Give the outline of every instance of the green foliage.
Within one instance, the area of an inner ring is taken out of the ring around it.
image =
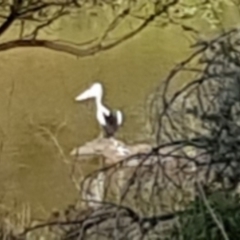
[[[200,197],[196,199],[184,213],[180,214],[178,223],[173,230],[172,235],[170,239],[178,240],[220,240],[225,239],[222,234],[220,230],[218,225],[217,225],[203,200]],[[240,239],[240,230],[239,226],[240,218],[240,212],[239,197],[230,194],[225,192],[218,192],[212,194],[208,197],[208,201],[215,215],[222,224],[227,235],[229,239]]]

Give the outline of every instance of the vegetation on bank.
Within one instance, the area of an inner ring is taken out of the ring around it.
[[[136,155],[95,171],[86,176],[85,182],[91,183],[84,188],[78,185],[79,191],[91,191],[92,183],[98,179],[99,174],[106,177],[102,190],[104,194],[97,206],[87,207],[73,205],[64,210],[50,216],[48,220],[35,223],[25,211],[21,214],[13,213],[2,213],[0,220],[0,229],[1,239],[77,239],[152,239],[200,240],[209,239],[221,239],[225,240],[238,239],[240,235],[238,224],[240,214],[239,201],[239,165],[240,123],[239,119],[240,109],[239,80],[240,64],[239,45],[240,33],[239,29],[233,29],[209,41],[200,42],[195,45],[197,49],[187,58],[172,69],[161,87],[155,92],[151,98],[150,110],[152,127],[156,138],[156,144],[149,153]],[[189,80],[180,88],[174,91],[170,88],[171,84],[183,78]],[[139,164],[131,168],[128,163],[134,158],[138,160]],[[115,184],[116,176],[121,176],[121,183]],[[117,190],[114,195],[110,193]]]
[[[124,159],[117,163],[92,172],[84,179],[91,183],[101,174],[107,176],[103,190],[103,197],[97,208],[73,205],[53,214],[43,221],[33,221],[28,207],[19,212],[2,210],[0,214],[0,239],[12,240],[61,239],[71,240],[92,239],[109,239],[136,240],[141,239],[212,240],[219,239],[228,240],[240,238],[238,225],[240,213],[239,204],[239,165],[240,123],[239,119],[240,107],[240,74],[240,29],[225,31],[222,20],[224,8],[232,4],[239,11],[239,1],[214,0],[210,1],[177,1],[106,1],[44,0],[38,1],[16,0],[11,2],[5,1],[0,2],[0,36],[3,40],[0,44],[0,51],[21,47],[40,47],[81,57],[92,55],[113,48],[139,34],[147,27],[154,23],[162,27],[175,24],[185,31],[193,33],[199,40],[193,47],[193,53],[171,70],[163,83],[151,97],[149,107],[149,116],[156,144],[149,153],[131,156],[139,161],[139,165],[131,169],[128,164],[132,158]],[[84,13],[89,17],[99,19],[104,13],[111,19],[98,35],[78,43],[68,42],[64,39],[56,41],[43,35],[43,31],[54,25],[58,20]],[[213,27],[220,29],[223,33],[214,39],[207,41],[201,40],[199,31],[192,22],[196,16],[203,18]],[[73,175],[80,171],[75,164],[72,173],[72,180],[78,191],[90,191],[91,184],[82,189],[78,177]],[[65,163],[70,164],[56,139],[45,128],[41,128],[45,135],[51,138]],[[185,79],[186,85],[173,91],[171,87],[180,79]],[[121,174],[125,180],[115,185],[115,178]],[[132,26],[121,33],[120,29],[123,24]],[[14,32],[12,39],[4,38],[6,33]]]

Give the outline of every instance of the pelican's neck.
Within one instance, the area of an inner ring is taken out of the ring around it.
[[[98,95],[95,97],[96,109],[97,107],[97,112],[108,116],[110,114],[110,110],[105,107],[102,102],[102,95],[98,94],[100,95]]]
[[[97,109],[101,108],[103,106],[102,101],[102,96],[101,95],[97,95],[95,98],[95,102],[96,102]]]

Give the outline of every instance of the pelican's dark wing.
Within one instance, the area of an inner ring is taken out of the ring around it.
[[[106,121],[106,125],[104,127],[103,125],[104,132],[105,130],[105,137],[112,137],[114,135],[118,128],[118,125],[116,116],[111,112],[111,114],[108,116],[104,115]]]

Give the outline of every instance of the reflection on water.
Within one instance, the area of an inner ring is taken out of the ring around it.
[[[69,177],[69,170],[63,162],[56,147],[50,137],[43,134],[38,127],[43,125],[54,133],[67,156],[71,149],[93,138],[99,134],[99,127],[95,119],[95,105],[89,102],[90,108],[86,104],[74,102],[75,96],[88,87],[93,81],[101,80],[105,86],[106,93],[105,102],[110,106],[123,110],[125,117],[125,122],[119,133],[119,137],[131,141],[137,140],[143,127],[142,123],[145,101],[148,95],[161,80],[172,66],[185,56],[188,50],[189,43],[179,29],[173,27],[168,30],[161,30],[157,28],[150,28],[138,37],[108,52],[102,53],[94,57],[81,59],[41,49],[16,49],[12,51],[1,53],[0,65],[1,71],[0,87],[1,91],[0,98],[0,138],[2,146],[0,158],[1,179],[0,184],[0,196],[4,195],[5,202],[15,198],[19,201],[31,203],[34,215],[42,215],[55,207],[60,208],[72,202],[78,195]],[[84,165],[85,173],[88,165]],[[58,126],[62,126],[58,132]]]

